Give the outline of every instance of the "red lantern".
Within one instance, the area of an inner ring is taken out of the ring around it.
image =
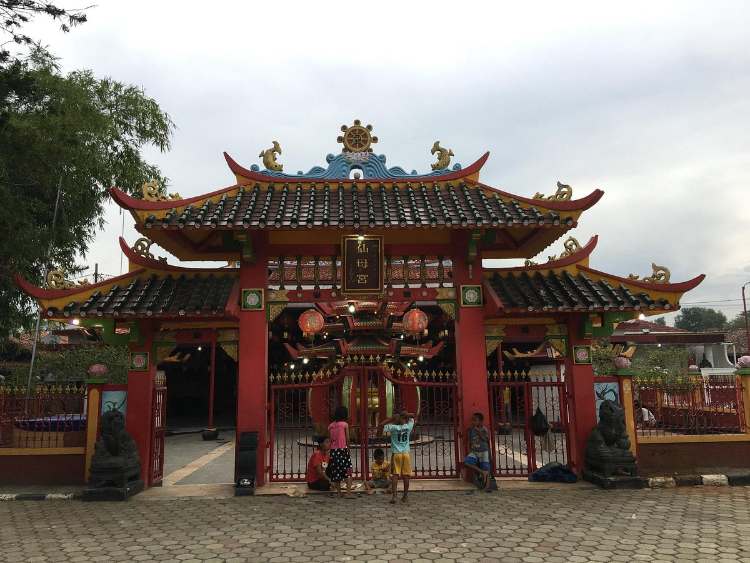
[[[403,317],[403,325],[404,331],[411,335],[417,336],[423,333],[428,328],[428,317],[425,312],[417,308],[406,311]]]
[[[298,325],[302,331],[304,336],[310,336],[319,332],[324,328],[325,322],[323,315],[315,309],[308,309],[301,314],[298,320]]]

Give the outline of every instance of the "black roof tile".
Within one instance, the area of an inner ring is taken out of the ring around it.
[[[214,273],[193,275],[166,273],[147,277],[136,278],[126,285],[114,285],[104,292],[96,290],[84,301],[72,301],[65,306],[62,312],[64,317],[121,316],[135,315],[164,316],[224,316],[228,299],[237,280],[237,276],[234,272],[220,275]],[[46,313],[50,317],[57,316],[60,312],[49,308]]]
[[[666,299],[653,300],[646,292],[640,292],[636,295],[621,283],[616,289],[604,279],[595,281],[583,273],[573,274],[566,270],[546,270],[530,274],[524,271],[517,273],[497,271],[488,276],[487,280],[502,302],[504,309],[515,309],[524,311],[581,309],[586,310],[632,310],[661,308],[668,309],[672,307]]]
[[[385,186],[381,183],[356,184],[349,182],[304,185],[289,183],[247,186],[240,188],[235,195],[224,194],[217,202],[207,200],[198,206],[190,205],[181,210],[170,209],[162,219],[150,214],[145,221],[145,227],[184,228],[264,228],[268,226],[279,228],[326,226],[356,227],[364,225],[371,227],[449,226],[516,225],[560,225],[561,216],[554,212],[541,213],[536,207],[524,207],[511,198],[485,193],[485,189],[473,184],[460,183],[409,183]],[[569,226],[575,222],[570,216],[562,219]]]

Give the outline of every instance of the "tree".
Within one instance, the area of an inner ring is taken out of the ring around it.
[[[696,307],[682,309],[675,319],[675,327],[695,332],[720,331],[726,329],[727,323],[726,316],[721,312],[710,308]]]
[[[132,192],[150,178],[166,183],[158,168],[142,159],[141,148],[150,144],[162,151],[168,150],[174,123],[141,89],[108,79],[98,79],[89,71],[78,71],[62,75],[52,55],[36,47],[27,60],[16,60],[0,69],[0,234],[0,337],[29,322],[33,314],[30,300],[16,288],[12,275],[19,273],[33,283],[42,284],[41,273],[45,266],[75,271],[74,259],[77,254],[84,255],[97,230],[103,226],[101,215],[109,186],[115,185]],[[53,213],[58,185],[62,193],[56,228],[52,233]],[[51,240],[53,244],[51,256],[46,256]]]
[[[745,315],[744,311],[737,314],[734,319],[730,321],[727,328],[730,330],[741,329],[746,329],[745,319]]]
[[[656,324],[662,326],[666,326],[666,321],[664,317],[659,317],[653,322]]]
[[[22,30],[23,26],[28,23],[37,15],[44,15],[60,22],[60,27],[63,32],[68,32],[73,27],[86,22],[85,8],[68,10],[56,6],[52,2],[36,0],[0,0],[0,33],[10,38],[10,42],[20,46],[29,47],[35,44],[34,40]],[[9,61],[11,56],[10,51],[4,48],[4,42],[0,46],[0,63]]]

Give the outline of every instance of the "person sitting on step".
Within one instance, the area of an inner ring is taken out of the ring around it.
[[[326,473],[329,462],[330,439],[326,437],[322,437],[317,440],[317,447],[308,462],[307,466],[306,479],[308,488],[312,490],[323,491],[330,491],[331,487],[331,483]]]

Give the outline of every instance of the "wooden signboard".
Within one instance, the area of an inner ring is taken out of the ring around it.
[[[382,236],[346,235],[342,239],[343,275],[342,289],[344,293],[355,294],[364,294],[383,293],[384,248]]]

